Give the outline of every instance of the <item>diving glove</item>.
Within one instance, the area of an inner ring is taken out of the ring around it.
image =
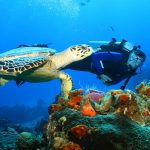
[[[100,77],[103,83],[104,82],[105,84],[109,84],[112,80],[110,77],[104,74],[101,74]]]

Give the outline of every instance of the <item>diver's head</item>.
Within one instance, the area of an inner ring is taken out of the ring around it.
[[[128,62],[127,60],[127,65],[131,67],[133,69],[135,69],[142,66],[146,58],[146,56],[143,51],[139,50],[132,50],[129,55]]]

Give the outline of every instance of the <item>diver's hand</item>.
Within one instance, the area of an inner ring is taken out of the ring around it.
[[[112,79],[108,76],[104,74],[103,74],[101,75],[100,76],[101,80],[105,83],[108,83],[112,81]]]

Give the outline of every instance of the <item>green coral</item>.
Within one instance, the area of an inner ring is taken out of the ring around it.
[[[32,133],[26,132],[22,132],[19,137],[17,141],[16,140],[16,144],[17,150],[30,150],[28,149],[33,150],[35,150],[39,148],[40,148],[41,144],[42,137],[40,136],[33,135]]]

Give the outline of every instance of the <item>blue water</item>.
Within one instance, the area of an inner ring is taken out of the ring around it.
[[[147,56],[147,60],[142,68],[143,72],[139,75],[131,79],[131,80],[127,87],[134,90],[135,85],[144,80],[149,80],[150,78],[149,56],[150,32],[150,8],[149,10],[150,0],[0,0],[0,53],[14,48],[21,44],[50,43],[50,47],[59,51],[63,50],[72,45],[86,43],[91,40],[111,40],[112,37],[116,37],[119,41],[124,38],[135,44],[140,44]],[[12,81],[0,88],[0,106],[10,106],[23,105],[31,107],[38,106],[37,101],[41,100],[46,106],[53,102],[55,97],[60,91],[60,80],[55,80],[47,83],[26,83],[19,87],[17,87],[14,81]],[[93,74],[85,72],[67,70],[65,71],[72,76],[75,88],[84,88],[93,87],[97,89],[107,91],[113,88],[119,88],[122,83],[110,87],[106,86]],[[111,30],[110,26],[114,27],[114,31]]]

